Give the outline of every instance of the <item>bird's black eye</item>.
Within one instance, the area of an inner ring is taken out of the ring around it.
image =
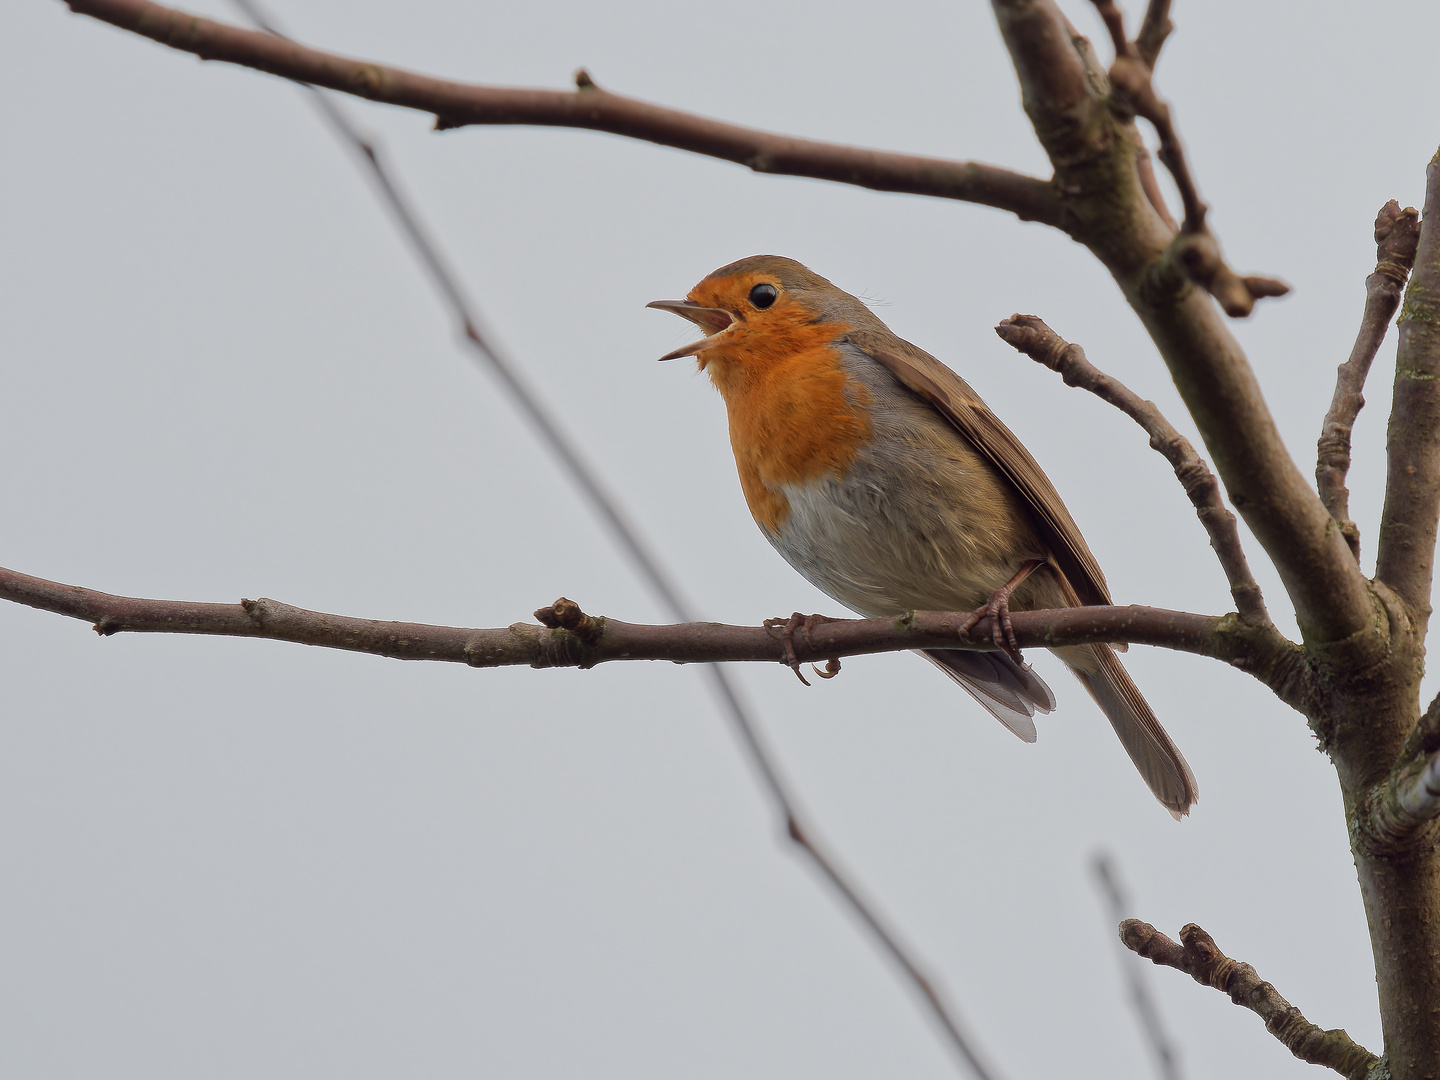
[[[778,296],[778,291],[775,286],[767,283],[762,283],[753,287],[749,294],[749,300],[757,309],[766,309],[773,305]]]

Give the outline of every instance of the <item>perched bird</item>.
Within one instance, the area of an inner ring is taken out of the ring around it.
[[[1111,603],[1103,574],[1060,497],[1033,457],[962,379],[936,359],[892,333],[862,302],[792,259],[761,254],[715,270],[682,299],[648,305],[681,315],[705,330],[707,336],[660,359],[694,356],[723,396],[742,492],[762,533],[794,568],[833,599],[865,617],[893,616],[912,610],[973,610],[999,616],[1006,612]],[[1156,798],[1178,819],[1194,804],[1198,791],[1190,768],[1109,645],[1054,648],[1100,707]],[[930,649],[922,653],[1025,742],[1037,738],[1032,715],[1055,707],[1052,691],[1015,652]]]

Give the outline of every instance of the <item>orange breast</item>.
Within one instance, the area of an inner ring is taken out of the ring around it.
[[[705,351],[702,365],[726,401],[731,439],[743,492],[756,522],[771,535],[780,531],[790,510],[782,486],[818,479],[828,473],[843,473],[871,434],[864,388],[848,376],[835,341],[850,328],[843,324],[817,324],[798,321],[760,331],[730,331],[734,341]]]

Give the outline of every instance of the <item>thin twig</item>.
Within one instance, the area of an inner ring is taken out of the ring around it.
[[[1131,126],[1136,147],[1136,168],[1142,188],[1147,200],[1171,232],[1177,233],[1180,227],[1174,218],[1166,202],[1155,173],[1151,155],[1138,128]]]
[[[974,202],[1010,211],[1022,219],[1060,224],[1060,200],[1049,181],[980,163],[898,154],[767,133],[635,100],[599,88],[585,72],[578,73],[576,92],[482,86],[446,80],[324,52],[142,0],[67,0],[71,9],[208,60],[238,64],[297,81],[436,115],[440,129],[476,124],[561,126],[602,131],[732,161],[762,173],[801,176],[881,190]]]
[[[1330,1068],[1351,1080],[1364,1080],[1381,1059],[1351,1039],[1343,1029],[1322,1029],[1307,1020],[1299,1010],[1286,1001],[1270,983],[1262,981],[1252,966],[1226,957],[1204,930],[1192,922],[1181,929],[1181,943],[1175,942],[1149,924],[1136,919],[1126,919],[1120,926],[1120,938],[1129,949],[1159,965],[1171,967],[1191,975],[1197,982],[1228,994],[1233,1002],[1255,1012],[1264,1022],[1267,1030],[1301,1060]]]
[[[1176,1049],[1164,1025],[1145,976],[1145,969],[1138,959],[1127,952],[1122,952],[1122,964],[1132,1003],[1161,1080],[1182,1080],[1183,1074]],[[1108,855],[1102,851],[1092,859],[1092,870],[1109,909],[1113,925],[1119,925],[1125,918],[1129,903],[1117,874]]]
[[[1349,515],[1347,477],[1351,461],[1352,428],[1364,403],[1363,389],[1372,363],[1386,335],[1397,308],[1415,258],[1419,235],[1419,214],[1413,207],[1402,210],[1396,200],[1390,200],[1378,213],[1373,230],[1378,252],[1376,269],[1366,278],[1366,299],[1361,326],[1348,360],[1338,366],[1336,386],[1317,446],[1316,482],[1320,498],[1337,522],[1358,561],[1360,553],[1359,528]]]
[[[556,456],[673,617],[692,622],[690,608],[660,562],[534,392],[520,378],[514,366],[480,330],[481,320],[449,264],[404,196],[373,141],[365,138],[337,103],[315,85],[299,82],[310,94],[323,118],[343,143],[354,149],[416,254],[459,323],[467,344],[501,379],[512,398]],[[955,1052],[981,1080],[991,1077],[947,1002],[870,900],[864,897],[813,833],[800,824],[798,805],[774,755],[722,666],[707,664],[706,674],[756,773],[784,821],[786,835],[804,851],[919,992]],[[288,41],[252,0],[234,0],[235,5],[266,34]],[[466,663],[474,663],[473,638],[466,644]],[[246,614],[255,622],[257,608],[246,608]]]
[[[1016,314],[995,327],[1000,337],[1019,351],[1060,374],[1067,384],[1088,390],[1134,419],[1150,437],[1150,445],[1170,462],[1209,537],[1213,549],[1225,573],[1238,611],[1244,621],[1266,626],[1271,622],[1259,587],[1250,570],[1242,546],[1235,517],[1224,504],[1217,479],[1188,441],[1168,422],[1153,403],[1142,399],[1118,380],[1098,370],[1086,358],[1082,347],[1065,341],[1036,316]]]
[[[1271,277],[1237,275],[1223,260],[1218,242],[1206,223],[1207,206],[1200,197],[1167,103],[1155,93],[1152,77],[1153,64],[1169,28],[1168,4],[1152,3],[1141,32],[1149,32],[1148,45],[1155,53],[1147,59],[1136,43],[1127,40],[1122,16],[1112,0],[1092,0],[1112,39],[1116,57],[1109,73],[1113,94],[1112,104],[1123,116],[1140,116],[1153,124],[1159,140],[1158,157],[1172,175],[1181,196],[1184,217],[1181,227],[1155,272],[1162,273],[1173,267],[1210,292],[1232,318],[1248,316],[1259,298],[1285,295],[1290,287]]]

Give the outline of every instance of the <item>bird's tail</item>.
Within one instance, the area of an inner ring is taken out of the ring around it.
[[[942,670],[1011,731],[1026,742],[1036,742],[1037,734],[1032,718],[1035,712],[1048,713],[1055,708],[1055,699],[1048,685],[1029,668],[1017,664],[1005,653],[944,649],[916,651]]]
[[[1111,648],[1104,645],[1059,648],[1052,650],[1073,672],[1109,720],[1122,744],[1154,795],[1178,820],[1187,813],[1198,797],[1198,787],[1188,763],[1162,726]]]

